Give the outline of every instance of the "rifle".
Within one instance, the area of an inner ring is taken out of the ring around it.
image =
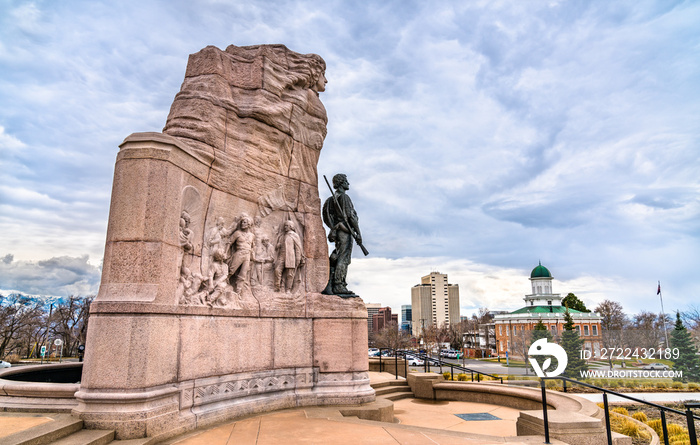
[[[325,175],[323,175],[325,181],[329,188],[331,192],[331,196],[335,204],[336,208],[340,213],[345,224],[348,230],[352,237],[356,242],[361,249],[364,255],[367,256],[369,252],[358,239],[357,234],[353,230],[342,207],[340,206],[334,193],[333,189],[330,184]]]

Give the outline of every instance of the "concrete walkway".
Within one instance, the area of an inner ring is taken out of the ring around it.
[[[166,444],[189,445],[242,445],[253,444],[257,445],[286,444],[393,444],[417,445],[454,444],[490,445],[506,443],[515,444],[542,443],[542,438],[532,441],[526,441],[517,437],[501,438],[476,435],[469,435],[456,431],[422,428],[358,420],[349,418],[325,417],[315,417],[322,414],[314,408],[281,411],[226,424],[201,432],[194,433],[186,437],[165,442]]]
[[[394,402],[394,415],[399,423],[385,423],[362,420],[355,417],[344,417],[336,407],[311,407],[282,410],[241,419],[209,428],[195,431],[167,440],[162,444],[193,445],[234,445],[313,444],[393,444],[415,445],[456,444],[485,445],[504,444],[521,445],[542,443],[543,437],[515,437],[518,410],[495,405],[452,401],[433,401],[409,398]],[[0,443],[4,443],[2,437],[46,423],[55,421],[50,414],[14,413],[0,413]],[[370,380],[372,384],[396,380],[392,374],[370,372]],[[486,418],[490,420],[466,420],[457,416],[457,414],[479,418]],[[553,445],[563,443],[552,439]]]
[[[240,445],[307,444],[398,444],[413,445],[458,444],[487,445],[508,443],[512,445],[542,443],[542,438],[528,438],[516,437],[516,422],[519,410],[495,405],[463,402],[418,400],[412,398],[395,401],[394,414],[399,423],[393,424],[368,421],[343,417],[335,407],[313,407],[284,410],[243,419],[169,440],[163,444],[192,445]],[[375,384],[396,379],[392,374],[370,372],[371,383]],[[497,420],[464,420],[455,414],[489,414]]]

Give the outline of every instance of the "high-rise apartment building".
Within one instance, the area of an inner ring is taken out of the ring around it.
[[[458,285],[448,283],[447,274],[442,274],[438,272],[431,272],[430,274],[421,278],[421,283],[411,288],[412,310],[412,332],[414,336],[420,335],[422,328],[432,325],[439,327],[446,324],[451,325],[459,323],[460,317],[459,290]]]
[[[368,333],[374,332],[373,331],[373,315],[377,315],[379,311],[382,306],[381,303],[366,303],[365,306],[367,310],[368,316],[368,323],[367,321],[368,329]]]

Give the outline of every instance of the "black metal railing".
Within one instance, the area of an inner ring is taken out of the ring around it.
[[[604,409],[607,440],[608,445],[612,445],[612,432],[610,424],[610,419],[608,399],[608,393],[625,399],[656,408],[660,411],[662,426],[662,438],[664,445],[669,445],[669,438],[666,420],[666,412],[672,412],[686,417],[691,445],[698,445],[698,441],[695,429],[694,420],[700,420],[700,416],[694,415],[691,409],[696,409],[700,408],[700,403],[691,403],[685,404],[686,408],[686,412],[667,407],[630,396],[623,393],[620,393],[565,377],[559,376],[555,377],[544,377],[540,379],[542,394],[543,417],[545,437],[545,444],[550,444],[546,397],[546,380],[561,380],[564,392],[567,392],[566,382],[575,384],[602,392]]]
[[[472,383],[476,380],[478,382],[482,381],[482,376],[487,376],[492,379],[499,380],[503,385],[503,378],[499,376],[483,372],[457,364],[442,361],[442,358],[434,358],[422,353],[402,350],[395,350],[391,348],[379,348],[380,353],[379,356],[380,372],[384,372],[382,351],[390,351],[390,356],[384,357],[386,362],[387,357],[389,360],[394,359],[395,364],[394,368],[396,377],[398,380],[398,360],[400,356],[404,359],[404,376],[407,376],[408,370],[408,365],[409,357],[414,357],[423,361],[423,366],[426,373],[431,371],[431,367],[440,367],[441,373],[443,367],[449,367],[450,371],[451,379],[454,380],[454,373],[456,369],[459,372],[470,374]]]

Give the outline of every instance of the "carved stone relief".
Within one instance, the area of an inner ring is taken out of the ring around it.
[[[295,309],[302,305],[305,288],[303,281],[305,262],[303,238],[303,224],[292,211],[273,210],[252,218],[244,212],[230,220],[225,216],[217,216],[213,227],[206,229],[199,245],[191,228],[193,216],[182,205],[179,236],[182,257],[178,297],[180,304],[234,309],[257,308]],[[200,258],[199,267],[195,258]]]
[[[193,387],[188,387],[181,390],[181,404],[187,407],[205,405],[209,403],[266,393],[312,387],[317,373],[313,368],[290,368],[276,370],[224,376],[204,379],[200,381],[195,381]]]

